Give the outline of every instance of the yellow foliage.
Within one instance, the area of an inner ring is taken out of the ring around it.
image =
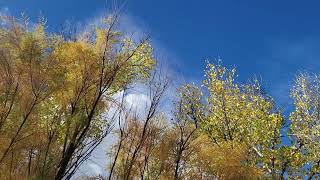
[[[61,169],[63,176],[68,169],[74,167],[75,158],[85,158],[84,154],[90,143],[97,143],[109,130],[111,121],[107,121],[103,114],[109,111],[112,103],[113,95],[135,81],[147,79],[155,63],[151,46],[147,41],[136,42],[117,31],[109,24],[105,24],[106,30],[96,26],[94,32],[84,32],[91,38],[86,38],[66,39],[61,35],[47,32],[43,20],[31,27],[13,17],[8,17],[8,23],[0,28],[0,143],[0,179],[10,178],[17,179],[51,179],[58,175]],[[70,154],[67,158],[67,150]]]

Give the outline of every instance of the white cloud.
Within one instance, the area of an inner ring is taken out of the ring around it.
[[[125,99],[127,107],[133,110],[133,111],[138,113],[138,115],[142,115],[142,114],[146,113],[147,107],[149,107],[149,106],[151,102],[149,96],[146,95],[142,93],[135,93],[131,94],[128,94]]]
[[[102,170],[103,172],[103,168],[102,168],[98,165],[94,163],[89,163],[88,165],[93,173],[97,175],[101,175],[103,174]]]
[[[10,14],[9,9],[8,7],[4,7],[0,8],[0,25],[2,26],[6,25],[6,19],[5,21],[4,17],[9,15]]]
[[[80,169],[76,173],[73,179],[76,179],[81,176],[92,176],[101,175],[106,176],[108,175],[107,168],[108,164],[110,161],[109,157],[107,156],[107,152],[115,142],[116,139],[113,134],[109,134],[102,142],[93,152],[88,160],[81,165]],[[129,93],[126,95],[124,100],[126,109],[132,109],[130,110],[140,116],[144,116],[147,108],[150,104],[150,100],[149,96],[145,92],[145,87],[139,86],[135,89],[131,89]],[[123,95],[123,91],[114,95],[114,99],[119,102],[120,102]],[[112,117],[116,110],[112,108],[106,115],[106,116]],[[115,127],[117,129],[117,122]]]

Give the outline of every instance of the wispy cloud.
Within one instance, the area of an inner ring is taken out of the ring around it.
[[[3,7],[1,8],[0,9],[0,15],[5,15],[9,13],[9,8],[7,7]]]
[[[4,18],[4,17],[9,15],[10,14],[9,9],[8,7],[0,7],[0,25],[2,26],[6,24],[6,22]]]

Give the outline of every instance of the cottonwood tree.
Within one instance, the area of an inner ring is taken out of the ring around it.
[[[212,64],[208,63],[205,75],[204,85],[208,92],[207,103],[207,116],[202,122],[201,128],[216,146],[220,146],[226,143],[232,147],[233,145],[242,147],[247,150],[248,157],[244,165],[251,167],[257,167],[259,166],[268,173],[272,174],[272,164],[274,160],[271,153],[273,148],[277,147],[281,143],[280,138],[280,131],[283,123],[283,119],[280,113],[274,110],[274,105],[271,99],[262,93],[258,80],[250,84],[240,84],[235,82],[235,69],[228,69],[218,64]]]
[[[1,43],[0,48],[0,173],[0,179],[14,178],[19,179],[31,178],[50,179],[69,179],[83,162],[88,158],[93,150],[112,129],[114,119],[105,115],[110,109],[116,106],[113,99],[113,95],[138,79],[146,79],[155,62],[150,45],[146,39],[136,43],[130,36],[127,36],[116,29],[116,17],[105,18],[102,22],[103,26],[95,26],[77,35],[75,39],[66,39],[61,35],[47,32],[45,23],[43,19],[38,23],[30,25],[26,18],[20,19],[12,17],[4,17],[5,22],[1,23],[0,32]]]
[[[320,145],[319,141],[320,135],[319,126],[320,128],[320,78],[318,74],[303,73],[296,77],[294,86],[293,86],[291,91],[291,95],[294,101],[295,109],[290,115],[290,122],[291,120],[289,135],[292,139],[293,143],[287,170],[289,176],[293,178],[298,177],[303,178],[307,177],[309,179],[316,179],[320,177],[320,155],[319,151]]]
[[[179,179],[186,176],[186,171],[190,171],[193,167],[186,166],[189,159],[195,148],[192,143],[197,137],[196,133],[197,127],[202,115],[200,103],[201,97],[201,93],[200,89],[192,85],[186,85],[178,89],[179,99],[176,103],[175,117],[172,122],[172,125],[164,126],[168,120],[160,116],[151,119],[146,117],[146,120],[140,119],[136,116],[124,116],[127,118],[124,125],[119,127],[118,134],[118,142],[115,146],[113,156],[114,160],[112,164],[109,176],[111,180],[111,174],[114,174],[114,178],[126,179],[129,170],[131,170],[129,178],[152,179],[166,178]],[[144,129],[146,129],[146,135],[143,135]],[[127,166],[133,164],[131,169]],[[156,103],[151,103],[151,105]]]
[[[197,131],[199,124],[204,116],[202,108],[201,100],[202,96],[200,89],[193,85],[187,84],[178,89],[179,100],[176,104],[176,109],[174,114],[173,125],[172,133],[173,138],[170,143],[173,149],[174,169],[174,179],[183,179],[186,172],[190,172],[192,168],[187,166],[188,162],[192,156],[195,147],[193,143],[197,137]]]
[[[119,117],[117,133],[118,142],[114,145],[113,152],[109,153],[112,160],[111,164],[108,179],[133,179],[138,178],[143,179],[149,176],[149,161],[152,155],[153,151],[158,145],[160,137],[163,135],[163,131],[165,127],[165,121],[162,113],[158,113],[158,107],[162,97],[168,85],[168,82],[165,77],[164,79],[159,76],[159,79],[151,78],[148,86],[150,102],[146,104],[146,113],[136,112],[130,108],[124,111]]]

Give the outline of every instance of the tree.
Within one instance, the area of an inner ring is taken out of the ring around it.
[[[113,95],[138,79],[146,79],[155,63],[151,47],[147,39],[136,42],[129,37],[116,30],[116,17],[108,17],[104,19],[103,26],[96,26],[77,35],[75,39],[65,39],[62,35],[46,32],[44,19],[31,27],[26,19],[17,19],[13,17],[5,17],[5,21],[0,28],[1,43],[0,48],[0,124],[0,179],[12,178],[69,179],[83,162],[88,158],[93,150],[110,131],[113,126],[114,117],[110,117],[103,115],[112,108],[117,107],[113,99]]]
[[[319,140],[320,136],[319,131],[320,124],[319,119],[320,121],[320,82],[319,75],[315,74],[311,74],[305,73],[306,74],[301,74],[296,77],[294,86],[291,91],[291,95],[294,101],[295,109],[290,115],[290,119],[291,121],[289,134],[293,141],[294,159],[290,162],[296,165],[290,168],[289,174],[293,177],[303,177],[307,176],[309,180],[310,179],[315,179],[319,178],[320,166],[320,156],[319,149],[320,145]]]
[[[142,114],[131,112],[131,108],[121,114],[120,114],[118,123],[119,125],[117,132],[118,137],[118,141],[113,148],[114,152],[110,152],[112,161],[108,179],[116,178],[117,179],[133,179],[137,178],[144,179],[148,174],[149,161],[153,152],[157,145],[165,127],[163,114],[157,112],[160,101],[168,85],[168,81],[159,76],[159,79],[151,78],[149,85],[149,90],[150,104],[146,104],[147,113]]]
[[[190,167],[186,166],[190,160],[189,158],[191,157],[194,150],[193,143],[197,137],[197,131],[199,123],[202,119],[204,115],[201,104],[202,93],[198,87],[188,84],[178,89],[179,99],[176,105],[176,110],[175,115],[173,121],[173,135],[174,139],[171,139],[171,145],[173,149],[174,169],[174,179],[183,179],[182,177],[186,174],[182,172],[188,172]]]
[[[230,70],[220,65],[208,64],[205,76],[204,85],[208,91],[207,104],[207,115],[200,125],[202,129],[216,146],[227,143],[229,146],[233,147],[233,145],[247,149],[248,157],[245,163],[249,166],[260,166],[268,173],[273,174],[272,164],[275,158],[270,158],[270,153],[281,143],[280,138],[280,131],[283,124],[283,119],[280,113],[274,110],[274,105],[270,97],[263,94],[257,80],[250,84],[239,84],[234,81],[235,73],[235,69]]]

